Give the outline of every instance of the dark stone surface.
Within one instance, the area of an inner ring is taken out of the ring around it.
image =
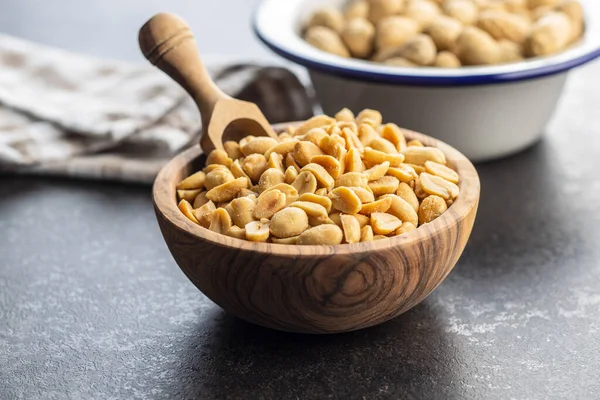
[[[470,243],[453,273],[427,300],[399,318],[378,327],[342,335],[306,336],[280,333],[256,327],[230,317],[199,293],[175,265],[160,235],[152,210],[149,188],[65,180],[0,176],[0,399],[51,399],[202,398],[207,399],[410,398],[595,399],[600,395],[600,178],[600,80],[600,64],[575,72],[545,139],[530,150],[502,161],[478,165],[483,189],[479,214]],[[39,2],[11,0],[0,3],[0,17],[9,20],[6,13]],[[53,29],[42,24],[31,32]]]

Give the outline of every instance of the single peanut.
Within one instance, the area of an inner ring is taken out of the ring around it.
[[[252,182],[250,178],[243,169],[239,161],[240,160],[235,160],[231,165],[230,170],[234,177],[237,178],[243,178],[247,179],[248,185],[248,186],[252,186]]]
[[[423,66],[431,65],[435,60],[437,49],[431,37],[423,34],[418,34],[404,44],[400,49],[397,55],[417,64]]]
[[[216,210],[216,205],[211,201],[209,201],[198,209],[193,210],[193,215],[200,225],[206,228],[209,228],[211,219],[210,218],[211,213]]]
[[[292,184],[292,186],[299,192],[297,193],[301,195],[305,193],[314,193],[317,188],[317,181],[314,175],[311,172],[305,171],[301,172]]]
[[[355,214],[359,212],[362,208],[362,204],[359,198],[356,193],[350,189],[346,187],[339,187],[334,189],[329,193],[329,197],[332,201],[332,205],[334,209],[338,210],[346,214]]]
[[[207,156],[206,165],[217,164],[223,165],[227,167],[231,166],[232,160],[224,150],[216,149],[215,149]]]
[[[363,204],[366,203],[374,202],[375,198],[373,192],[369,187],[365,188],[361,187],[349,187],[358,197]]]
[[[384,162],[376,165],[369,169],[363,172],[368,176],[368,178],[369,182],[378,180],[379,179],[383,177],[387,174],[390,167],[390,163],[387,161]]]
[[[415,193],[411,187],[407,183],[401,182],[396,193],[396,195],[400,197],[410,204],[415,211],[419,211],[419,201]]]
[[[268,158],[267,167],[269,168],[273,168],[278,169],[281,173],[285,173],[285,169],[283,165],[283,156],[280,154],[272,152]]]
[[[292,184],[295,180],[297,178],[298,174],[297,169],[292,166],[291,166],[286,169],[284,176],[284,182],[287,184]]]
[[[456,41],[463,29],[463,25],[458,20],[445,16],[440,16],[427,28],[427,33],[432,39],[438,50],[450,50],[454,48]]]
[[[397,235],[401,235],[406,233],[417,229],[417,226],[414,224],[410,222],[403,222],[403,223],[394,233],[397,237]]]
[[[244,156],[248,156],[251,154],[260,154],[264,155],[267,151],[278,144],[277,140],[270,137],[258,137],[251,140],[242,147],[241,146],[241,150]]]
[[[193,202],[193,208],[196,209],[207,203],[209,201],[206,197],[206,191],[203,191],[196,196]]]
[[[212,189],[216,187],[225,183],[233,181],[235,178],[229,170],[217,169],[206,174],[205,184],[206,190],[210,191]]]
[[[294,149],[295,145],[298,141],[297,139],[291,139],[286,141],[282,142],[279,143],[268,150],[265,154],[266,158],[270,157],[272,153],[276,153],[282,155],[284,158],[288,153],[292,153]]]
[[[477,22],[478,27],[490,34],[494,39],[499,40],[505,39],[517,43],[523,43],[527,38],[530,27],[528,22],[519,16],[506,12],[485,12],[480,15]]]
[[[242,198],[237,198],[231,201],[231,207],[232,211],[231,215],[233,223],[240,228],[244,228],[250,222],[254,221],[253,215],[256,203],[253,199],[246,197],[240,197]]]
[[[418,225],[418,218],[417,211],[405,200],[399,196],[395,195],[385,195],[384,197],[388,197],[392,199],[391,206],[386,212],[395,216],[403,222],[409,222],[414,224],[415,226]]]
[[[416,179],[418,175],[414,169],[414,168],[406,164],[402,164],[401,166],[388,169],[387,174],[396,178],[401,182],[408,183]]]
[[[334,157],[329,155],[317,155],[312,158],[310,162],[320,165],[328,172],[331,177],[335,179],[341,175],[342,170],[340,162]]]
[[[216,187],[212,189],[206,193],[206,198],[215,202],[220,202],[229,201],[233,200],[241,189],[247,188],[248,182],[246,178],[238,178],[231,181],[223,184]]]
[[[453,199],[457,197],[459,193],[459,189],[457,185],[442,178],[425,172],[420,175],[420,182],[423,189],[426,193],[432,195],[436,195],[445,199]]]
[[[187,200],[183,199],[178,203],[178,207],[180,210],[188,219],[197,224],[199,224],[199,222],[196,218],[193,213],[194,210],[193,210],[191,205]]]
[[[283,209],[286,205],[286,196],[281,191],[277,190],[269,190],[264,196],[260,196],[255,207],[253,213],[254,218],[258,219],[265,218],[271,218],[274,214]]]
[[[199,189],[203,188],[206,176],[205,172],[200,171],[191,175],[179,183],[177,184],[176,188],[180,190],[184,190]]]
[[[371,109],[364,109],[358,114],[356,118],[356,122],[359,126],[364,123],[370,122],[373,126],[378,126],[382,123],[382,119],[383,119],[382,115],[379,111]]]
[[[378,133],[375,130],[371,125],[367,124],[362,124],[358,125],[358,135],[357,135],[363,146],[367,146],[370,142],[379,137]]]
[[[386,194],[392,194],[396,192],[400,183],[398,179],[392,176],[385,176],[375,181],[369,182],[369,186],[375,196],[380,196]]]
[[[404,15],[418,23],[418,24],[422,30],[427,28],[441,13],[440,8],[434,3],[429,1],[423,0],[411,0],[407,5],[404,12]]]
[[[223,143],[224,150],[225,150],[229,158],[233,160],[236,160],[243,157],[239,143],[235,141],[227,141]]]
[[[303,167],[311,162],[312,157],[325,154],[318,146],[311,142],[307,141],[301,141],[295,144],[294,151],[294,159],[299,166]]]
[[[278,212],[271,218],[270,233],[279,238],[286,238],[299,235],[309,227],[308,218],[307,214],[303,209],[296,207],[289,207]]]
[[[444,199],[438,196],[432,195],[424,199],[421,204],[418,212],[419,220],[420,225],[428,223],[434,220],[444,213],[447,209],[447,205]]]
[[[361,228],[358,221],[354,216],[345,214],[341,214],[340,217],[345,241],[350,244],[359,242],[361,237]]]
[[[296,162],[291,152],[286,155],[285,162],[285,166],[286,168],[293,167],[299,174],[300,170],[300,167]]]
[[[223,208],[218,208],[211,213],[211,221],[208,229],[217,233],[226,234],[232,226],[232,222],[229,213]]]
[[[305,35],[305,40],[315,47],[325,52],[346,58],[350,57],[350,54],[337,32],[329,28],[320,26],[316,26],[308,29]]]
[[[276,168],[269,168],[262,174],[259,180],[258,185],[261,192],[266,190],[280,183],[284,183],[285,179],[284,173],[280,169]]]
[[[426,161],[433,161],[442,164],[446,164],[446,159],[444,153],[440,150],[434,147],[420,147],[410,146],[403,152],[404,158],[404,162],[411,164],[424,165]]]
[[[299,245],[336,245],[341,244],[343,237],[343,232],[339,226],[330,224],[324,224],[308,229],[299,235],[297,243]]]
[[[377,24],[375,36],[375,47],[379,50],[398,47],[404,44],[418,33],[420,29],[419,24],[415,21],[406,17],[394,15],[384,18]]]
[[[553,12],[538,20],[533,26],[526,45],[527,51],[531,57],[547,55],[558,52],[568,45],[571,39],[573,26],[571,21],[566,14],[558,12]]]
[[[440,177],[455,184],[459,183],[459,176],[455,171],[448,167],[442,164],[436,162],[430,161],[426,161],[424,165],[426,170],[430,174],[435,175]]]
[[[491,35],[484,31],[473,26],[468,26],[463,31],[456,41],[456,46],[457,54],[461,61],[465,65],[486,65],[497,64],[500,60],[500,51],[497,43]]]
[[[433,65],[440,68],[458,68],[462,65],[459,58],[453,53],[448,51],[439,52]]]
[[[374,202],[363,204],[359,212],[365,215],[370,215],[377,212],[382,213],[387,212],[391,206],[393,199],[384,197],[379,199]]]
[[[255,221],[248,223],[245,227],[246,235],[246,239],[250,241],[257,242],[265,242],[268,240],[270,233],[270,222]]]
[[[350,110],[348,108],[344,108],[335,114],[335,119],[339,122],[354,122],[355,118],[354,113]]]
[[[361,235],[360,242],[368,242],[373,241],[373,235],[374,237],[373,231],[370,225],[362,227],[361,230]]]
[[[395,231],[402,225],[402,221],[396,217],[390,214],[386,213],[377,212],[371,214],[371,226],[375,234],[382,235],[387,235]]]
[[[384,125],[381,133],[381,137],[389,141],[395,146],[397,151],[403,151],[407,147],[407,143],[404,135],[401,129],[397,125],[392,123],[389,123]]]
[[[335,124],[336,120],[326,115],[319,115],[311,118],[304,122],[296,128],[295,133],[296,136],[300,136],[305,135],[309,131],[314,128],[318,128]]]
[[[329,219],[327,210],[321,205],[316,203],[305,201],[297,201],[289,205],[290,207],[294,207],[302,209],[306,213],[308,217],[313,219],[313,223],[316,220],[320,221],[319,225],[323,223],[327,223],[328,219]]]
[[[363,172],[366,168],[361,158],[360,152],[356,149],[352,148],[347,152],[345,162],[345,171],[350,172]]]
[[[268,167],[267,161],[264,155],[260,154],[252,154],[244,158],[241,164],[243,170],[253,183],[257,183],[259,180],[261,175],[265,172]]]
[[[323,187],[327,188],[328,190],[334,188],[335,181],[322,165],[314,163],[309,163],[301,169],[301,173],[307,171],[313,174],[317,180],[318,184]]]
[[[311,193],[305,193],[301,195],[300,195],[298,199],[298,201],[302,201],[315,203],[320,205],[324,207],[328,213],[331,211],[332,205],[331,199],[330,199],[324,195],[319,195]]]
[[[227,236],[232,237],[238,239],[246,239],[246,232],[245,228],[241,228],[235,225],[230,227],[226,234]]]
[[[349,172],[342,175],[335,180],[335,187],[368,187],[368,175],[358,172]]]
[[[313,128],[302,137],[299,137],[301,140],[310,142],[316,145],[316,146],[320,146],[322,140],[329,135],[325,129],[321,128]]]
[[[373,149],[369,147],[366,147],[363,153],[363,160],[368,162],[373,165],[380,164],[387,161],[389,162],[391,167],[395,167],[400,166],[404,161],[406,157],[402,154],[389,154]]]
[[[258,199],[260,199],[270,192],[274,190],[278,190],[283,193],[286,197],[286,206],[297,200],[299,196],[297,190],[292,186],[288,184],[282,183],[274,186],[261,193]]]
[[[196,189],[192,190],[177,190],[177,195],[180,200],[185,200],[190,203],[193,202],[198,195],[203,192],[203,189]]]
[[[375,36],[375,27],[368,20],[361,18],[353,18],[346,23],[341,33],[341,38],[353,57],[358,58],[369,58],[373,51],[373,40]]]

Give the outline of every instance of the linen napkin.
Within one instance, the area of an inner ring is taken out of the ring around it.
[[[162,166],[178,152],[197,143],[201,126],[199,114],[190,97],[175,83],[160,71],[149,65],[139,65],[90,57],[0,34],[0,171],[27,174],[41,174],[147,183],[151,183]],[[313,115],[313,104],[305,88],[295,74],[286,68],[250,63],[217,63],[206,64],[209,72],[218,85],[231,96],[256,103],[271,123],[305,119]]]

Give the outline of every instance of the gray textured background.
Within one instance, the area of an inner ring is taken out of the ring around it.
[[[379,327],[337,336],[308,336],[284,334],[255,327],[227,315],[200,294],[178,269],[164,245],[153,215],[149,188],[106,183],[0,176],[0,399],[246,398],[250,399],[367,398],[446,398],[593,399],[599,396],[600,342],[600,180],[597,172],[600,168],[600,64],[594,64],[575,73],[544,141],[524,153],[499,162],[478,165],[483,189],[478,219],[469,245],[452,275],[424,303],[402,316]],[[249,15],[256,0],[143,1],[7,0],[0,1],[0,31],[100,56],[142,61],[134,41],[138,27],[154,12],[166,10],[184,14],[198,34],[202,51],[261,57],[269,54],[250,36]]]

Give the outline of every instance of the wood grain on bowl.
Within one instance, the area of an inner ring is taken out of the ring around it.
[[[480,187],[478,176],[472,164],[456,150],[429,137],[412,132],[406,132],[408,138],[421,140],[425,145],[437,146],[445,153],[449,163],[461,177],[461,194],[454,204],[439,218],[401,236],[370,242],[332,246],[303,246],[254,243],[217,234],[191,222],[177,209],[175,185],[203,165],[203,157],[199,146],[189,149],[171,161],[158,176],[153,189],[155,209],[160,227],[166,242],[177,263],[190,280],[208,297],[227,311],[247,321],[271,328],[287,331],[309,333],[331,333],[355,330],[384,322],[408,310],[420,302],[442,282],[456,264],[469,238],[477,210]]]

